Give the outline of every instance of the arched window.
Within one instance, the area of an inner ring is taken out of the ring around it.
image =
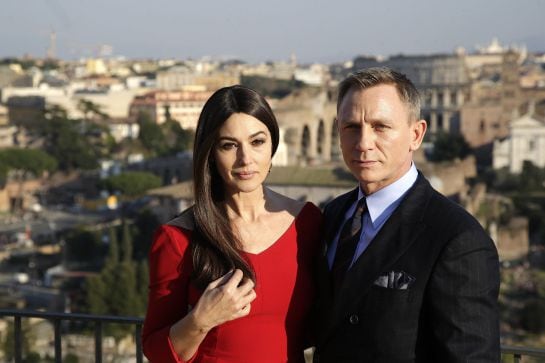
[[[317,152],[320,157],[323,157],[323,144],[325,136],[324,123],[322,119],[320,119],[318,127],[317,142]]]
[[[332,161],[336,161],[340,160],[340,155],[339,138],[337,124],[335,121],[332,123],[331,134],[331,159]]]
[[[306,161],[309,154],[310,138],[310,133],[309,129],[307,125],[305,125],[303,129],[303,131],[301,141],[301,154],[302,160]]]

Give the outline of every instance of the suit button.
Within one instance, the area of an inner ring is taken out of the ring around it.
[[[354,314],[352,314],[349,318],[349,320],[350,324],[355,325],[359,323],[359,319],[358,315]]]

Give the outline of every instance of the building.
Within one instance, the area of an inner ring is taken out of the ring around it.
[[[107,121],[107,125],[113,138],[114,138],[117,143],[125,139],[134,139],[138,138],[139,131],[140,129],[140,125],[134,121],[123,119],[111,119]]]
[[[8,110],[8,115],[9,123],[13,125],[26,127],[30,127],[41,120],[44,114],[46,102],[44,98],[40,96],[13,96],[8,99],[6,103]]]
[[[15,135],[17,132],[17,127],[13,126],[4,126],[0,125],[0,149],[5,148],[7,148],[15,146]]]
[[[129,117],[133,120],[138,119],[139,114],[144,113],[148,115],[156,124],[161,124],[170,119],[177,121],[183,129],[195,129],[201,111],[207,99],[212,95],[212,91],[153,91],[140,96],[136,96],[130,105],[129,112]]]
[[[359,57],[354,60],[353,71],[365,68],[382,66],[391,68],[404,74],[415,84],[422,97],[421,112],[422,118],[428,122],[428,131],[432,134],[442,131],[456,133],[460,131],[460,109],[469,98],[470,84],[470,76],[465,61],[465,54],[438,54],[436,55],[395,56],[384,60],[372,57]]]
[[[156,77],[157,87],[163,90],[181,90],[199,87],[204,90],[213,91],[223,87],[241,83],[240,82],[240,78],[238,74],[214,71],[215,72],[199,72],[188,67],[184,66],[176,66],[164,71],[158,72]]]
[[[9,119],[8,118],[8,110],[4,105],[0,104],[0,126],[4,126],[8,124]]]
[[[542,117],[536,116],[534,106],[531,102],[528,112],[521,117],[516,117],[510,122],[509,129],[509,136],[504,139],[499,139],[494,141],[493,154],[493,165],[494,169],[499,169],[504,167],[508,167],[511,173],[521,173],[524,161],[529,161],[541,168],[545,167],[545,122]]]

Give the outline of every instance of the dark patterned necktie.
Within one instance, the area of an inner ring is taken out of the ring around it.
[[[352,261],[356,248],[360,238],[362,226],[362,217],[367,210],[366,199],[362,197],[358,202],[354,214],[344,224],[340,234],[334,259],[331,271],[333,279],[333,287],[334,291],[338,291],[342,283],[345,274]]]

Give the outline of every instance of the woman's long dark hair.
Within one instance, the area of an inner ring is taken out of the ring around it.
[[[269,105],[263,97],[255,91],[249,88],[237,85],[219,89],[208,100],[204,106],[199,118],[196,131],[193,154],[193,171],[195,203],[194,207],[195,229],[193,233],[191,246],[193,262],[193,283],[200,288],[205,288],[208,283],[220,277],[232,269],[241,269],[245,276],[255,281],[255,275],[253,269],[241,254],[241,242],[232,228],[228,218],[224,203],[224,183],[216,168],[213,158],[213,151],[216,146],[219,130],[227,119],[234,113],[243,113],[253,116],[265,124],[271,134],[272,142],[271,156],[275,154],[279,141],[279,131],[276,119]]]

